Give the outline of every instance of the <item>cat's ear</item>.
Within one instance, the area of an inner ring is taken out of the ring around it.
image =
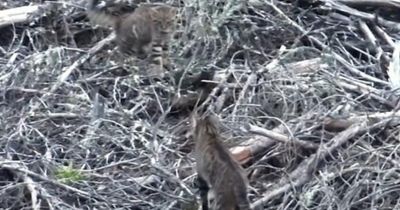
[[[170,17],[173,17],[177,15],[177,8],[175,7],[170,7],[169,13]]]
[[[159,7],[149,7],[149,13],[152,20],[156,20],[158,16],[159,11],[158,8]]]

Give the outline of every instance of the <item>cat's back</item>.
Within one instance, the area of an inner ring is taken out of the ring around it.
[[[249,209],[249,202],[247,198],[248,179],[244,170],[240,165],[233,157],[228,149],[223,144],[223,138],[219,132],[217,120],[214,116],[208,116],[202,119],[198,119],[196,124],[194,133],[195,147],[197,169],[199,174],[204,178],[211,187],[215,195],[215,199],[214,206],[218,209],[237,209]]]
[[[135,11],[129,14],[126,14],[122,19],[121,17],[121,21],[117,23],[116,28],[116,32],[120,34],[129,34],[133,33],[137,36],[151,36],[151,30],[152,22],[150,12],[150,8],[140,5],[139,7],[135,9]]]

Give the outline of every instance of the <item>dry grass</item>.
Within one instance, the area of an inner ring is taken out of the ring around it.
[[[171,54],[175,69],[170,72],[173,80],[150,82],[146,80],[145,71],[146,66],[134,59],[124,59],[115,48],[110,30],[92,26],[85,17],[84,0],[69,0],[65,2],[45,1],[43,9],[28,20],[0,27],[0,170],[0,209],[196,209],[195,162],[191,153],[193,144],[187,134],[189,111],[171,107],[174,98],[184,97],[200,88],[198,83],[188,82],[189,76],[201,72],[211,73],[217,83],[205,105],[216,112],[225,126],[224,134],[233,137],[226,145],[253,154],[242,162],[250,174],[250,199],[254,206],[263,209],[399,209],[400,182],[399,175],[399,93],[389,81],[387,72],[399,33],[399,7],[392,5],[391,10],[378,13],[380,18],[371,19],[364,14],[374,14],[368,3],[357,4],[351,16],[343,1],[321,0],[312,5],[299,5],[291,1],[247,1],[247,9],[238,1],[195,1],[167,2],[179,6],[181,18],[176,36],[171,45]],[[0,9],[9,9],[44,2],[5,0],[0,4]]]

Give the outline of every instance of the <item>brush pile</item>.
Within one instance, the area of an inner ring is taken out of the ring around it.
[[[171,57],[174,67],[169,73],[170,79],[150,81],[143,74],[147,68],[132,59],[123,58],[116,49],[111,29],[93,26],[85,15],[85,0],[52,1],[2,0],[0,7],[0,209],[198,209],[198,191],[195,184],[195,163],[192,152],[193,143],[190,137],[188,118],[198,98],[202,98],[202,107],[210,107],[220,118],[224,133],[229,139],[226,144],[248,172],[250,181],[249,198],[254,209],[400,209],[400,91],[400,2],[396,0],[274,0],[235,1],[231,0],[196,0],[163,1],[179,8],[178,26],[171,47]],[[124,10],[133,10],[139,1],[119,0]]]

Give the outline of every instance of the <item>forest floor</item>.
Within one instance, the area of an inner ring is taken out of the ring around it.
[[[117,49],[110,29],[91,24],[86,15],[86,0],[51,1],[1,0],[0,8],[0,209],[199,209],[199,194],[195,182],[196,174],[192,140],[190,134],[190,115],[199,93],[205,93],[202,104],[217,115],[221,123],[222,133],[227,139],[224,143],[246,170],[250,182],[249,199],[255,209],[400,209],[400,91],[400,2],[396,0],[357,1],[353,0],[251,0],[245,2],[230,0],[196,0],[163,1],[178,8],[178,21],[170,51],[173,68],[168,71],[168,79],[148,81],[145,66],[135,59],[125,59]],[[137,2],[126,0],[120,3],[133,10]]]

